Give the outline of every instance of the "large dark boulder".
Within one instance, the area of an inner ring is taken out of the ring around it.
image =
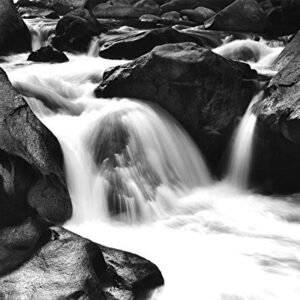
[[[259,184],[266,187],[267,191],[285,193],[299,192],[300,164],[300,70],[299,66],[300,62],[299,50],[296,54],[294,50],[299,48],[299,38],[292,41],[293,46],[287,46],[286,55],[286,61],[283,56],[279,61],[279,69],[284,65],[283,69],[273,78],[266,89],[265,98],[261,102],[257,104],[254,110],[258,117],[256,150],[254,172],[254,176]],[[289,53],[288,49],[292,50]]]
[[[254,0],[236,0],[217,14],[210,19],[205,22],[205,26],[207,29],[218,30],[236,31],[247,32],[264,32],[268,25],[268,19],[265,13],[259,4]]]
[[[106,71],[103,78],[103,82],[99,85],[95,92],[98,97],[128,97],[150,101],[159,104],[178,120],[189,131],[215,170],[225,149],[236,118],[243,114],[253,94],[253,89],[255,85],[252,80],[256,78],[256,72],[250,69],[248,65],[228,60],[212,52],[193,43],[182,43],[180,44],[169,44],[156,47],[149,53],[127,64]]]
[[[16,9],[14,5],[12,0],[1,0],[0,3],[0,55],[4,55],[8,54],[13,53],[25,52],[31,49],[31,37],[29,32],[25,24]]]
[[[170,43],[193,42],[205,47],[212,48],[219,46],[222,40],[206,31],[198,34],[191,34],[179,31],[170,27],[166,27],[164,28],[146,30],[142,32],[130,32],[127,34],[105,42],[100,48],[99,56],[112,59],[134,59],[149,52],[156,46]]]
[[[33,52],[29,55],[27,60],[30,61],[40,62],[44,62],[59,63],[66,62],[69,60],[66,55],[62,52],[50,46],[45,46]]]
[[[18,8],[23,7],[37,7],[41,8],[50,9],[54,11],[60,15],[63,15],[69,12],[74,9],[83,8],[86,2],[86,0],[19,0],[16,4]]]
[[[102,25],[98,22],[96,18],[90,14],[88,10],[84,9],[76,9],[69,13],[59,20],[55,32],[55,36],[52,41],[54,47],[62,51],[79,52],[86,52],[93,37],[94,36],[99,35],[104,29]]]
[[[0,151],[1,155],[0,164],[0,192],[1,196],[0,200],[7,209],[2,214],[10,216],[9,210],[14,212],[4,225],[11,223],[18,222],[20,219],[13,219],[19,214],[23,216],[22,210],[27,207],[27,203],[44,218],[56,222],[63,222],[70,218],[72,211],[71,201],[66,186],[63,170],[63,159],[61,149],[57,140],[49,130],[38,120],[22,97],[15,91],[3,70],[0,68]]]
[[[114,300],[144,299],[147,292],[154,288],[163,284],[163,278],[158,268],[150,262],[136,255],[98,245],[59,227],[51,227],[44,235],[44,245],[26,262],[18,269],[5,276],[0,279],[0,298],[21,299],[47,299],[51,300],[68,299],[116,299]]]

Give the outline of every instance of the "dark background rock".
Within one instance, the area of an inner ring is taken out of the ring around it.
[[[95,92],[98,97],[128,97],[145,100],[159,104],[178,120],[189,132],[203,151],[211,167],[216,171],[234,126],[235,119],[243,114],[256,88],[253,81],[256,77],[256,72],[251,70],[248,65],[228,60],[210,51],[192,43],[184,43],[180,44],[170,44],[156,47],[149,53],[130,63],[112,69],[105,72],[102,82]]]
[[[138,299],[139,296],[145,296],[145,293],[154,288],[163,284],[163,278],[157,267],[150,262],[136,255],[122,251],[95,244],[70,232],[58,227],[52,227],[45,234],[45,243],[31,258],[18,269],[6,276],[0,277],[0,297],[9,295],[13,299],[89,299],[93,300],[106,299],[114,299],[118,300],[133,299]]]
[[[40,62],[45,62],[60,63],[69,61],[69,60],[66,55],[62,52],[50,46],[46,46],[41,48],[36,51],[33,52],[29,55],[27,60],[31,61]]]
[[[61,51],[80,52],[85,52],[88,48],[93,36],[99,35],[103,31],[105,30],[103,26],[99,23],[95,17],[90,14],[88,10],[84,9],[76,9],[69,13],[59,20],[56,29],[56,34],[52,41],[54,47]]]
[[[247,32],[264,32],[268,25],[268,19],[265,13],[259,4],[254,0],[236,0],[217,14],[210,19],[205,22],[205,26],[207,29],[218,30],[236,31]]]
[[[84,7],[86,0],[19,0],[16,4],[17,7],[36,7],[50,9],[54,11],[60,15],[63,15],[71,11],[71,10]]]
[[[202,34],[194,35],[187,33],[178,31],[170,27],[154,29],[136,33],[136,32],[129,33],[108,41],[101,46],[99,55],[104,58],[117,59],[134,59],[152,50],[156,46],[171,43],[190,42],[194,42],[202,46],[211,48],[219,46],[221,44],[221,40],[207,32]]]
[[[0,5],[0,55],[6,55],[6,54],[23,52],[27,51],[31,49],[31,37],[29,32],[25,24],[16,9],[12,1],[13,0],[1,0]]]

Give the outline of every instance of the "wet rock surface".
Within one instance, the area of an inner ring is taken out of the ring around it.
[[[8,295],[13,299],[114,299],[122,300],[128,299],[143,299],[152,288],[159,286],[163,284],[163,279],[161,274],[157,267],[150,262],[136,255],[96,244],[59,227],[51,227],[44,232],[44,245],[36,251],[34,255],[29,259],[18,269],[0,278],[0,296],[5,297]]]
[[[220,156],[224,153],[225,145],[231,132],[235,118],[243,114],[253,94],[255,87],[256,72],[251,70],[246,64],[230,61],[206,49],[192,43],[182,43],[178,44],[170,44],[156,47],[149,53],[130,63],[106,71],[102,82],[95,92],[98,97],[128,97],[150,101],[159,104],[178,120],[189,132],[199,145],[214,169],[220,161]]]

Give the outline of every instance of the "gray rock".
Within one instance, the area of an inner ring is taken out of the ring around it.
[[[68,299],[114,299],[119,300],[142,299],[138,297],[145,296],[152,289],[163,284],[163,278],[158,268],[150,262],[136,255],[102,246],[96,244],[59,227],[52,227],[45,234],[46,243],[26,262],[19,268],[7,275],[0,278],[0,298],[6,298],[18,300],[25,299],[47,299],[51,300]]]
[[[178,120],[189,132],[197,142],[213,167],[216,168],[224,151],[233,127],[234,120],[243,114],[252,96],[255,85],[256,72],[251,70],[248,65],[228,60],[212,52],[193,43],[182,43],[180,44],[169,44],[157,47],[147,54],[127,64],[106,71],[102,82],[95,92],[98,97],[128,97],[145,100],[159,104]]]

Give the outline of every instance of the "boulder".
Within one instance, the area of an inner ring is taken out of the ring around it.
[[[239,31],[244,32],[263,32],[267,29],[268,25],[268,19],[265,13],[259,4],[254,0],[236,0],[217,14],[205,22],[205,28],[215,30]]]
[[[206,20],[215,15],[215,12],[210,9],[203,7],[198,7],[195,9],[186,9],[181,11],[181,16],[185,16],[189,18],[188,19],[198,24],[203,24],[205,20]]]
[[[17,8],[26,7],[37,7],[41,8],[50,9],[54,11],[59,15],[63,15],[75,9],[82,8],[83,8],[86,2],[86,0],[19,0],[16,4]]]
[[[163,12],[174,11],[180,11],[184,9],[193,9],[200,6],[205,7],[217,12],[224,8],[233,2],[235,0],[170,0],[161,6],[161,8]]]
[[[163,278],[158,268],[150,262],[136,255],[98,245],[59,227],[51,227],[45,235],[46,242],[33,256],[18,269],[0,278],[0,298],[21,299],[96,299],[114,299],[118,300],[141,299],[152,289],[163,284]]]
[[[57,24],[55,32],[55,36],[52,40],[53,46],[59,50],[63,51],[76,52],[86,52],[93,37],[98,35],[105,29],[102,25],[98,23],[97,19],[89,13],[89,11],[85,9],[77,9],[67,14],[62,18],[61,18]]]
[[[62,52],[50,46],[45,46],[47,47],[43,47],[38,50],[33,52],[29,55],[27,60],[30,61],[41,62],[45,62],[60,63],[69,61],[69,60],[66,55]]]
[[[287,45],[274,62],[272,66],[273,69],[279,71],[283,69],[295,56],[299,54],[300,42],[300,31],[298,31],[298,32],[293,38]]]
[[[193,43],[181,43],[179,44],[169,44],[157,47],[147,54],[127,64],[109,70],[104,73],[103,80],[95,91],[96,97],[128,97],[145,100],[159,104],[178,120],[190,133],[206,156],[212,168],[216,170],[221,157],[224,152],[236,118],[242,115],[250,101],[256,88],[256,71],[251,70],[249,66],[245,64],[228,60],[212,52]]]
[[[205,32],[201,34],[192,34],[181,32],[169,27],[164,28],[148,30],[136,33],[137,32],[129,33],[124,36],[118,37],[110,40],[104,43],[100,48],[100,56],[103,57],[113,59],[133,59],[138,57],[152,50],[156,46],[171,43],[190,42],[194,42],[202,46],[211,48],[212,47],[217,47],[221,41],[217,38],[212,35],[208,32]]]
[[[300,171],[300,69],[299,67],[300,59],[299,51],[276,76],[270,82],[266,90],[265,98],[261,102],[257,104],[254,110],[258,117],[257,134],[257,138],[255,172],[254,176],[258,174],[257,181],[261,180],[268,190],[274,193],[291,193],[300,191],[299,185]],[[260,153],[268,153],[263,155]],[[263,182],[268,179],[268,182]],[[282,61],[280,60],[280,66]]]
[[[51,221],[59,222],[63,222],[70,218],[72,212],[72,208],[64,177],[63,168],[63,159],[61,149],[57,140],[49,130],[38,120],[22,97],[14,90],[6,75],[2,69],[0,69],[0,147],[1,154],[0,166],[0,182],[1,198],[0,202],[6,203],[7,210],[5,214],[10,215],[8,211],[14,211],[11,219],[4,223],[18,221],[19,219],[13,220],[19,214],[23,215],[22,210],[29,203],[33,203],[32,208],[36,211],[41,212],[40,216]],[[56,189],[56,193],[47,194],[47,187],[52,190]],[[42,187],[39,183],[40,179],[45,183]],[[31,200],[37,198],[37,192],[39,196],[35,202]]]
[[[12,53],[16,53],[29,51],[31,48],[31,37],[29,32],[25,24],[16,9],[14,5],[12,0],[1,0],[0,5],[0,55],[6,55]]]
[[[179,12],[175,11],[171,11],[167,12],[161,15],[161,18],[165,19],[174,20],[180,20],[181,17]]]

